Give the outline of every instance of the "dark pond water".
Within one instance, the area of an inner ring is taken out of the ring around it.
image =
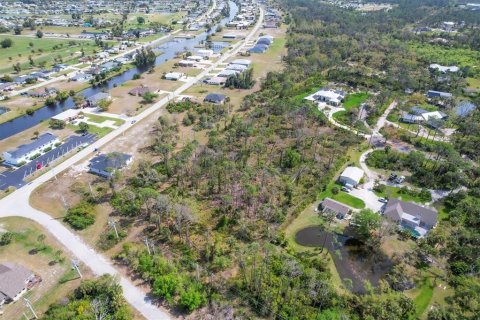
[[[39,109],[31,115],[25,115],[4,123],[0,124],[0,140],[4,139],[23,131],[36,125],[42,121],[50,118],[66,110],[74,107],[73,99],[70,98],[65,101],[52,106],[46,106]],[[162,53],[156,59],[155,65],[160,65],[175,57],[177,52],[194,50],[196,46],[205,41],[209,33],[205,32],[190,39],[177,39],[160,44],[156,49]],[[145,71],[135,67],[126,71],[119,75],[112,78],[104,85],[87,88],[80,93],[87,98],[97,93],[110,89],[116,85],[120,85],[127,81],[131,80],[134,74]],[[238,6],[233,2],[229,0],[229,16],[221,20],[219,24],[224,25],[235,17],[238,12]],[[211,34],[217,28],[212,28]]]
[[[365,281],[369,281],[374,286],[378,285],[379,280],[383,278],[391,269],[393,264],[388,257],[363,250],[362,243],[351,237],[336,233],[326,232],[318,226],[313,226],[300,230],[295,237],[295,241],[302,246],[313,247],[325,247],[331,254],[337,270],[341,278],[345,284],[351,280],[351,291],[357,293],[365,293]]]

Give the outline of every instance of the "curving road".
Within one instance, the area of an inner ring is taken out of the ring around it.
[[[105,136],[52,169],[22,188],[17,190],[0,200],[0,217],[18,216],[33,220],[41,225],[60,241],[70,252],[74,256],[98,275],[106,273],[117,276],[123,288],[125,299],[147,319],[158,320],[170,319],[172,316],[165,311],[153,305],[141,290],[136,287],[126,278],[120,275],[109,260],[89,246],[79,237],[62,224],[45,213],[31,207],[29,201],[31,193],[38,187],[54,177],[58,173],[66,170],[76,163],[93,154],[95,148],[100,148],[125,132],[137,123],[157,111],[167,103],[200,80],[219,65],[239,52],[242,47],[254,36],[262,24],[264,16],[264,10],[260,7],[260,15],[257,23],[244,40],[238,43],[208,68],[173,92],[137,116],[129,119],[137,121],[128,122]]]

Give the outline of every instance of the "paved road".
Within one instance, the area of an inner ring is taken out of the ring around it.
[[[54,177],[56,173],[62,172],[81,160],[91,155],[95,148],[100,148],[128,130],[136,124],[128,121],[118,129],[111,132],[60,164],[53,170],[47,172],[23,187],[0,200],[0,217],[19,216],[34,220],[55,236],[65,247],[71,250],[71,254],[86,265],[97,275],[107,273],[117,276],[123,288],[125,299],[147,319],[164,320],[171,317],[167,312],[154,306],[141,290],[136,287],[127,279],[119,274],[107,259],[86,244],[75,234],[59,222],[45,213],[31,207],[29,201],[31,193],[38,187]],[[172,99],[201,79],[206,73],[237,53],[246,42],[253,37],[262,24],[264,15],[263,9],[260,8],[260,15],[257,23],[244,41],[240,42],[233,48],[226,52],[224,56],[216,62],[209,68],[174,92],[170,96],[163,99],[132,119],[138,121],[145,119],[158,110]]]
[[[13,171],[5,171],[0,174],[0,190],[4,190],[11,186],[12,186],[18,189],[26,184],[24,179],[38,171],[37,166],[41,165],[41,170],[45,170],[45,166],[49,165],[78,148],[83,145],[89,145],[96,140],[96,136],[92,134],[90,134],[83,136],[76,135],[68,137],[62,145],[44,154],[36,159]]]

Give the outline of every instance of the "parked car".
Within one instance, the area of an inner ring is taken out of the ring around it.
[[[344,186],[340,189],[343,191],[347,193],[348,193],[352,190]]]
[[[384,198],[379,198],[378,201],[383,203],[387,203],[388,201],[388,199]]]
[[[393,181],[398,177],[397,174],[392,172],[390,175],[389,180],[392,181]]]

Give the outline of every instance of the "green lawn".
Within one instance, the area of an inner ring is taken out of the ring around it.
[[[112,131],[114,130],[111,128],[105,127],[101,128],[96,126],[90,125],[88,131],[88,132],[93,134],[97,134],[99,138],[100,138],[106,135]],[[68,128],[79,133],[80,129],[78,126],[70,124],[68,124],[67,127]]]
[[[410,193],[402,193],[402,192],[401,188],[398,188],[390,186],[385,186],[385,190],[382,192],[374,191],[377,196],[387,198],[393,198],[400,199],[407,202],[415,202],[421,204],[422,204],[426,202],[431,201],[431,196],[430,199],[426,201],[422,200],[418,193],[414,192]]]
[[[419,288],[418,287],[419,292],[414,299],[414,304],[416,309],[416,313],[417,317],[421,317],[422,315],[426,310],[432,298],[434,288],[429,277],[427,277]]]
[[[342,191],[340,191],[336,194],[333,194],[332,189],[335,187],[340,190],[341,186],[335,183],[331,183],[327,186],[326,190],[321,193],[320,192],[319,198],[322,199],[328,197],[340,202],[357,209],[364,209],[365,205],[364,201],[349,194]]]
[[[89,113],[90,114],[85,114],[85,118],[86,116],[89,120],[89,121],[97,123],[102,123],[105,121],[109,120],[114,121],[116,126],[119,126],[126,122],[125,121],[121,119],[114,118],[103,116],[91,114]]]
[[[472,89],[480,89],[480,79],[472,78],[466,78],[467,84],[468,82],[468,87]]]
[[[343,107],[347,110],[348,110],[353,107],[358,107],[364,102],[368,99],[369,95],[368,93],[360,92],[362,93],[357,93],[348,95],[343,103]]]
[[[86,55],[92,55],[94,51],[99,49],[93,41],[81,41],[58,39],[52,39],[42,38],[42,39],[11,35],[0,35],[0,41],[6,38],[12,39],[13,43],[12,48],[0,48],[0,73],[4,73],[13,72],[13,64],[20,63],[22,70],[28,69],[32,68],[29,62],[29,55],[37,66],[40,63],[45,62],[47,67],[55,64],[54,58],[61,58],[64,63],[76,63],[81,55],[80,54],[82,47]]]

